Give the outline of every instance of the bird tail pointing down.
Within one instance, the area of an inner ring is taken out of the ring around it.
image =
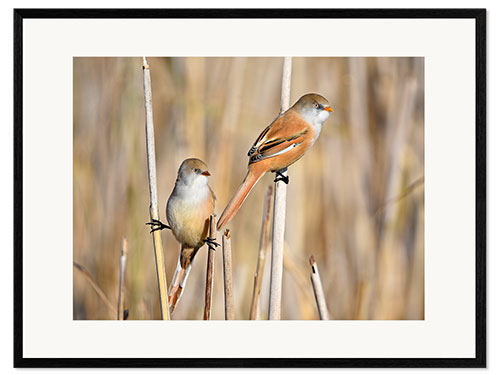
[[[217,223],[217,230],[219,230],[227,224],[234,216],[245,200],[252,189],[255,185],[265,173],[265,170],[259,171],[249,168],[246,176],[233,197],[224,210],[222,214]]]
[[[176,306],[182,295],[184,287],[190,272],[192,266],[191,262],[186,268],[182,268],[181,261],[182,253],[178,261],[177,267],[173,276],[168,292],[168,299],[170,310],[172,314]]]

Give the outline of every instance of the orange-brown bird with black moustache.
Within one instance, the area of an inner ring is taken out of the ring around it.
[[[305,94],[295,104],[286,111],[278,116],[269,126],[264,129],[248,152],[249,161],[247,174],[240,186],[220,217],[217,224],[217,231],[225,226],[234,216],[243,203],[254,186],[266,172],[278,172],[278,178],[288,183],[288,177],[283,176],[279,173],[298,160],[313,146],[319,135],[323,124],[333,110],[323,96],[316,94]]]

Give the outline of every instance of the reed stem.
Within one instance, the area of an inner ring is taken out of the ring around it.
[[[231,242],[231,237],[230,232],[227,228],[222,238],[223,265],[224,283],[224,291],[225,313],[225,320],[234,320],[234,303],[233,299],[232,278],[232,265]]]
[[[326,301],[319,272],[314,256],[311,256],[309,260],[312,268],[310,276],[315,297],[319,316],[321,320],[329,320],[329,313],[327,308]]]
[[[148,173],[150,197],[150,221],[159,220],[157,194],[156,169],[154,130],[152,100],[151,77],[150,69],[146,57],[143,57],[144,98],[145,100],[146,124],[145,123],[148,167]],[[159,230],[152,232],[156,269],[160,303],[160,312],[162,321],[170,319],[167,295],[167,284],[166,277],[162,244]]]
[[[117,318],[119,320],[124,320],[124,281],[128,250],[127,245],[127,241],[125,237],[122,240],[121,254],[120,261],[120,274],[118,294]]]
[[[281,320],[281,305],[282,285],[283,263],[284,236],[285,232],[286,200],[287,185],[282,181],[278,180],[275,184],[273,224],[272,254],[271,261],[271,272],[270,295],[269,312],[268,316],[269,320]],[[289,108],[291,83],[292,61],[292,57],[285,57],[283,67],[281,102],[281,114]],[[286,176],[286,172],[281,173]]]
[[[208,247],[207,262],[206,284],[205,295],[205,300],[204,313],[203,320],[211,320],[211,311],[212,297],[213,285],[214,263],[214,257],[215,251]],[[209,234],[209,238],[215,238],[216,234],[215,215],[210,215]]]
[[[258,255],[257,266],[254,278],[254,282],[249,320],[255,320],[257,315],[258,305],[262,284],[263,274],[268,244],[269,218],[270,216],[271,200],[273,188],[271,184],[266,191],[262,221]]]

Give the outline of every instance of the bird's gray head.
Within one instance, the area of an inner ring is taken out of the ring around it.
[[[291,107],[298,111],[305,120],[311,124],[316,125],[321,125],[329,116],[334,110],[329,106],[328,100],[322,96],[318,94],[314,94],[310,93],[303,96]]]
[[[207,166],[204,162],[199,159],[195,158],[191,158],[183,161],[178,171],[178,175],[177,179],[183,183],[188,186],[205,186],[208,182],[208,176],[210,176]]]

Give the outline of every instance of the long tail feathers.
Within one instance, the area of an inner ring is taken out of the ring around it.
[[[192,266],[190,263],[187,269],[182,268],[181,263],[181,258],[179,257],[178,263],[169,288],[168,294],[168,298],[170,309],[170,313],[174,313],[173,312],[176,306],[182,295],[184,287],[190,272]]]
[[[219,230],[227,224],[234,216],[245,200],[252,189],[259,180],[264,175],[265,171],[257,172],[251,169],[249,169],[245,178],[239,187],[237,191],[233,197],[224,210],[222,214],[217,223],[217,230]]]

